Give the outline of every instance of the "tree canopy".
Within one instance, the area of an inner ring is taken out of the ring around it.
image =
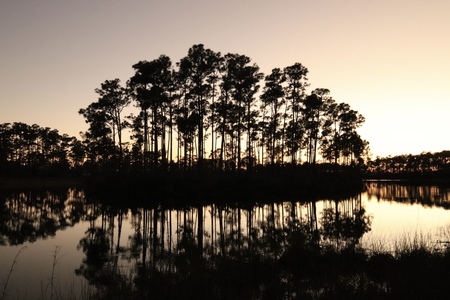
[[[246,55],[234,53],[223,54],[207,48],[202,44],[197,44],[189,48],[186,55],[175,63],[165,54],[151,60],[140,61],[131,66],[135,73],[123,83],[119,78],[105,80],[95,91],[99,98],[78,112],[88,125],[88,129],[80,134],[82,140],[62,134],[58,130],[21,123],[5,123],[0,126],[0,163],[3,175],[20,166],[27,173],[73,169],[91,172],[102,170],[113,170],[148,171],[157,169],[165,172],[208,169],[217,171],[244,170],[251,172],[265,167],[326,164],[337,166],[360,166],[371,172],[435,171],[445,169],[448,164],[448,155],[423,153],[419,156],[407,155],[370,160],[369,143],[359,135],[358,130],[365,122],[364,116],[350,107],[348,103],[336,101],[328,88],[316,88],[309,90],[308,69],[299,62],[286,66],[273,68],[269,74],[263,74],[256,62]]]
[[[90,127],[83,135],[83,144],[87,146],[86,160],[96,163],[104,159],[117,159],[120,166],[126,161],[135,168],[146,170],[154,168],[181,169],[251,170],[257,166],[307,163],[315,165],[319,157],[322,162],[347,165],[361,165],[368,152],[368,144],[356,131],[364,122],[364,117],[345,103],[338,103],[331,97],[329,89],[317,88],[308,94],[306,89],[309,85],[307,77],[308,69],[298,62],[283,68],[274,68],[270,75],[264,75],[250,57],[240,54],[230,53],[223,55],[200,44],[192,46],[185,57],[173,65],[169,57],[164,55],[151,61],[141,61],[132,66],[136,73],[121,87],[118,79],[105,81],[97,91],[100,96],[98,101],[79,111]],[[130,146],[125,149],[121,133],[126,127],[133,133],[129,136]],[[128,104],[138,108],[138,113],[126,116],[119,115]],[[103,153],[96,148],[97,143],[104,144]]]

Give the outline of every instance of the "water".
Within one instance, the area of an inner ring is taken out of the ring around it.
[[[362,194],[363,205],[368,213],[373,216],[371,226],[371,230],[364,235],[362,241],[365,242],[367,247],[383,244],[385,248],[395,250],[395,246],[402,243],[410,241],[424,242],[431,246],[435,245],[437,247],[445,245],[445,242],[450,240],[450,213],[449,209],[450,201],[450,189],[444,187],[432,186],[417,186],[378,182],[370,182],[366,184],[367,191]]]
[[[237,260],[243,257],[256,257],[260,260],[269,259],[280,259],[293,243],[292,238],[295,232],[299,232],[322,247],[346,248],[350,245],[358,245],[370,250],[394,251],[399,247],[419,242],[430,248],[444,247],[450,239],[450,189],[434,186],[412,186],[386,182],[367,182],[365,191],[348,199],[339,201],[325,199],[311,203],[283,202],[268,204],[256,204],[250,207],[210,206],[178,209],[117,209],[92,203],[87,203],[82,190],[70,189],[31,191],[0,192],[1,217],[0,256],[0,293],[4,293],[6,299],[83,299],[103,286],[129,287],[148,277],[141,275],[150,269],[158,274],[186,277],[200,264],[214,267],[219,256]]]

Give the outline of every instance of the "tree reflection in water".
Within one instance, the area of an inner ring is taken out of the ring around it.
[[[109,298],[115,298],[119,290],[121,298],[128,289],[128,283],[123,271],[119,269],[119,261],[125,250],[120,244],[123,218],[128,213],[120,209],[116,209],[109,207],[102,207],[97,204],[93,204],[88,211],[91,213],[89,220],[90,226],[86,232],[84,237],[80,240],[78,248],[84,252],[85,256],[80,267],[74,271],[78,275],[83,275],[89,282],[98,288],[98,293]],[[99,227],[95,220],[99,220]]]
[[[391,201],[412,203],[418,203],[424,206],[439,206],[448,209],[450,208],[450,189],[448,185],[434,186],[436,185],[411,185],[400,181],[396,184],[392,184],[392,182],[373,181],[366,183],[366,189],[369,195],[381,201],[381,199]]]
[[[341,200],[330,199],[314,202],[282,202],[239,205],[212,204],[205,206],[174,208],[159,206],[151,208],[115,208],[104,204],[85,201],[83,192],[72,188],[59,191],[1,192],[0,213],[1,245],[17,245],[52,236],[59,230],[72,226],[81,221],[89,223],[89,227],[79,239],[78,248],[85,256],[75,271],[96,287],[94,299],[175,299],[184,298],[239,299],[260,299],[297,298],[304,299],[367,298],[403,298],[407,295],[424,296],[425,290],[432,299],[444,299],[450,292],[449,281],[450,252],[433,253],[420,249],[408,249],[394,256],[388,253],[368,253],[359,243],[363,234],[371,230],[371,218],[364,209],[360,195]],[[369,183],[366,188],[368,197],[378,197],[394,201],[402,201],[447,207],[449,198],[448,189],[435,187],[405,186],[383,183]]]
[[[26,242],[34,242],[39,239],[45,239],[50,236],[54,236],[58,230],[62,230],[72,226],[83,220],[87,214],[85,210],[83,192],[76,189],[54,189],[50,191],[46,190],[12,191],[0,190],[0,244],[5,245],[20,245]]]
[[[79,246],[87,255],[77,272],[83,275],[98,288],[98,298],[124,297],[145,298],[222,298],[226,299],[273,298],[296,296],[309,296],[324,292],[323,286],[328,284],[324,277],[316,278],[310,274],[320,273],[315,264],[324,250],[336,253],[350,249],[356,254],[357,245],[363,234],[370,230],[370,220],[361,204],[361,197],[357,196],[346,200],[326,201],[319,215],[316,203],[284,202],[241,207],[237,206],[212,204],[208,206],[187,207],[180,209],[169,209],[159,206],[152,209],[135,209],[129,213],[132,230],[126,246],[119,246],[123,218],[128,214],[124,211],[102,206],[88,212],[99,214],[92,216],[92,220],[97,218],[102,221],[93,222]]]

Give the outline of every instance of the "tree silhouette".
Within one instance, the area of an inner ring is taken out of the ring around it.
[[[188,55],[180,60],[178,64],[179,68],[179,75],[184,84],[187,88],[187,92],[184,96],[189,98],[189,108],[193,113],[190,115],[196,116],[198,135],[198,140],[197,144],[198,148],[197,152],[198,158],[198,169],[202,171],[205,148],[204,147],[205,123],[209,108],[209,98],[212,93],[212,83],[215,82],[216,71],[220,62],[220,53],[216,53],[209,49],[205,49],[202,43],[191,47],[188,52]]]
[[[107,104],[110,104],[100,97],[99,101],[91,103],[87,108],[78,110],[78,113],[82,115],[85,119],[85,122],[89,124],[89,130],[81,134],[82,135],[87,152],[88,159],[93,167],[108,163],[111,159],[115,157],[116,152],[114,140],[115,132],[115,126],[113,126],[112,116],[109,114]]]
[[[300,150],[303,143],[304,129],[304,123],[302,120],[302,110],[306,95],[305,94],[305,90],[308,85],[306,76],[308,72],[307,68],[299,63],[295,63],[294,65],[286,67],[283,70],[286,82],[285,91],[285,95],[290,115],[288,117],[290,120],[285,133],[286,136],[285,143],[291,156],[291,162],[295,165],[297,161],[298,151]]]
[[[106,115],[107,120],[112,132],[113,143],[116,145],[116,136],[118,137],[119,155],[119,161],[122,162],[123,158],[122,130],[129,125],[124,121],[121,115],[123,109],[129,105],[130,99],[128,91],[124,88],[120,86],[120,79],[116,79],[112,80],[107,80],[101,84],[101,88],[95,90],[99,95],[100,97],[98,101],[99,105],[98,109],[102,109]]]
[[[236,152],[238,170],[242,165],[242,146],[241,142],[245,131],[246,134],[247,146],[247,153],[249,160],[250,169],[253,164],[253,159],[252,142],[255,136],[254,131],[257,129],[256,122],[258,115],[256,110],[254,110],[255,100],[255,95],[259,89],[258,83],[262,78],[263,74],[259,72],[259,68],[256,64],[250,65],[251,59],[244,55],[232,54],[225,55],[223,82],[222,89],[225,94],[224,100],[226,103],[231,95],[232,103],[227,109],[232,109],[233,118],[227,118],[231,123],[228,127],[231,133],[231,141],[233,141],[234,133],[236,133],[236,143],[237,147]]]
[[[280,122],[281,114],[280,109],[285,104],[284,99],[285,93],[282,84],[286,81],[281,69],[277,68],[272,70],[271,74],[267,75],[265,78],[265,84],[263,93],[261,97],[263,107],[269,111],[269,115],[267,117],[267,148],[270,155],[270,161],[271,165],[275,165],[275,157],[279,155],[279,148],[278,146],[283,133],[280,130]]]
[[[212,114],[214,119],[217,124],[216,128],[221,139],[219,158],[219,166],[220,170],[224,170],[224,158],[226,154],[227,139],[233,140],[233,126],[236,122],[237,116],[234,112],[235,110],[235,105],[232,100],[232,93],[233,85],[231,73],[233,55],[226,55],[222,63],[220,71],[222,72],[220,87],[220,94],[217,102],[212,105]]]
[[[95,90],[99,97],[97,101],[78,111],[89,125],[89,129],[81,134],[83,140],[82,144],[50,129],[39,132],[40,128],[18,123],[14,125],[6,124],[0,129],[2,148],[0,152],[0,163],[4,166],[37,166],[51,156],[51,164],[68,168],[75,164],[79,170],[84,167],[88,170],[115,170],[128,163],[132,169],[150,172],[155,169],[176,171],[181,165],[185,171],[192,169],[203,170],[205,165],[214,169],[254,169],[256,159],[259,164],[284,166],[288,162],[295,166],[306,154],[306,162],[314,165],[321,160],[338,164],[359,165],[363,163],[362,157],[368,153],[368,142],[362,139],[357,131],[364,121],[363,117],[344,103],[337,104],[325,88],[314,89],[308,96],[306,90],[308,69],[298,62],[283,69],[274,68],[270,74],[264,77],[256,63],[252,63],[251,58],[245,55],[229,53],[223,56],[200,43],[189,48],[188,53],[173,68],[170,57],[163,55],[151,61],[142,60],[133,65],[134,74],[127,82],[126,87],[121,87],[119,79],[106,80]],[[124,112],[133,103],[140,112],[123,117]],[[131,146],[124,142],[124,129],[130,129]],[[264,88],[260,94],[259,88],[264,78]],[[211,162],[206,160],[205,154],[210,153]],[[72,153],[64,156],[65,149]],[[435,166],[429,166],[428,170],[435,170]]]
[[[65,134],[61,134],[55,129],[46,128],[41,127],[36,124],[30,125],[20,122],[16,122],[12,124],[8,123],[0,124],[0,167],[1,165],[0,175],[38,175],[46,173],[51,174],[58,174],[66,172],[72,167],[78,166],[84,161],[84,149],[75,137],[70,137]]]
[[[318,88],[313,91],[310,95],[306,97],[305,101],[305,105],[303,110],[304,114],[305,125],[305,129],[307,133],[307,138],[308,152],[307,150],[308,163],[315,165],[317,158],[317,153],[319,140],[325,135],[326,135],[327,131],[320,132],[324,124],[327,110],[327,106],[331,103],[331,99],[329,96],[330,91],[328,89]]]
[[[416,177],[420,178],[425,176],[429,176],[434,173],[437,178],[444,178],[449,175],[450,167],[450,151],[449,150],[433,153],[429,152],[425,152],[415,155],[410,154],[408,155],[402,155],[382,157],[378,157],[374,160],[368,161],[367,166],[370,173],[381,176],[397,175],[403,177]]]
[[[357,158],[361,157],[366,146],[365,142],[359,136],[356,131],[364,122],[365,120],[363,116],[357,112],[351,109],[349,105],[345,103],[340,103],[338,104],[333,100],[328,102],[327,111],[327,119],[323,124],[325,134],[322,137],[321,151],[324,158],[337,164],[342,156],[344,159],[344,163],[348,165],[349,161],[353,163],[353,157]]]
[[[159,58],[152,61],[142,61],[132,66],[135,70],[135,75],[131,78],[129,83],[130,87],[133,91],[134,98],[141,110],[142,118],[136,119],[135,126],[139,126],[139,121],[143,122],[143,141],[144,165],[146,166],[146,162],[151,151],[153,155],[152,160],[154,166],[158,166],[159,148],[159,135],[163,137],[161,143],[163,151],[163,159],[165,159],[165,142],[164,138],[165,126],[165,104],[170,102],[169,94],[169,90],[171,86],[171,61],[169,57],[162,55]],[[149,120],[152,127],[150,133],[148,128]],[[149,134],[152,133],[152,136],[149,144]]]

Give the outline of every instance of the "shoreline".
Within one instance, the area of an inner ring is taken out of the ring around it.
[[[0,177],[0,189],[6,190],[4,189],[37,188],[61,188],[76,187],[85,186],[82,178],[70,177],[66,177],[62,176],[60,177],[34,176],[31,177],[16,177],[8,178]]]

